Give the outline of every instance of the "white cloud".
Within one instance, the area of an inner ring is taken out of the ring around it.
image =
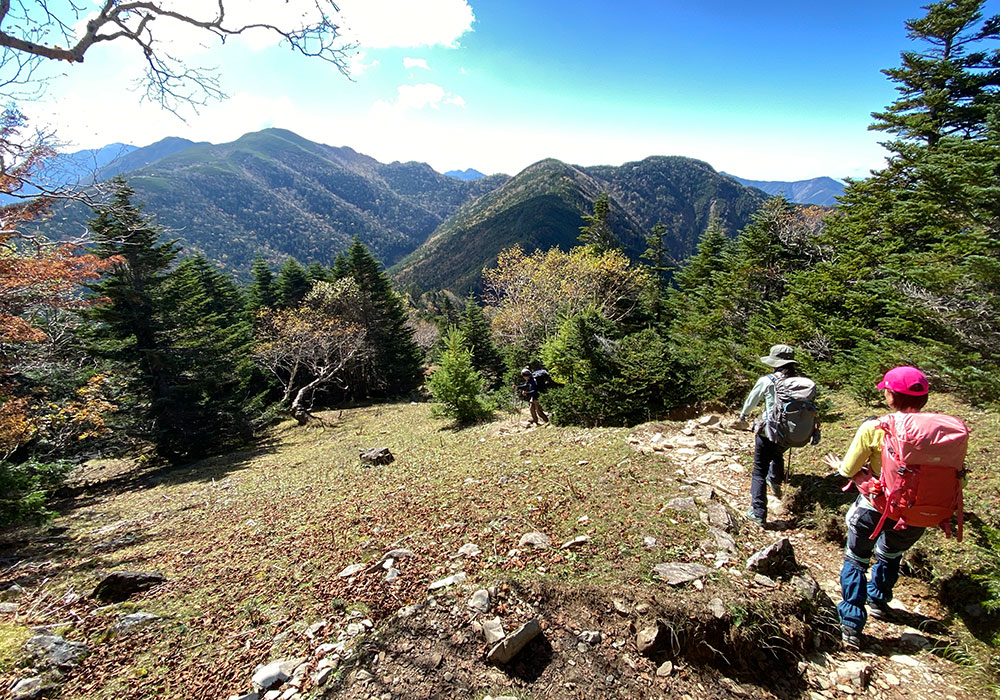
[[[356,0],[339,0],[338,5],[341,9],[342,27],[346,37],[357,42],[361,48],[404,48],[437,46],[456,47],[461,36],[471,30],[475,17],[472,9],[467,0]]]
[[[378,100],[372,107],[373,114],[377,116],[385,116],[393,113],[397,113],[428,108],[439,109],[442,104],[449,104],[461,107],[465,107],[465,100],[460,96],[449,93],[441,86],[430,83],[411,85],[400,85],[397,89],[397,95],[395,100]]]
[[[404,68],[409,69],[419,68],[425,70],[431,70],[426,60],[427,59],[418,58],[404,57],[403,62]]]
[[[349,75],[355,78],[359,76],[368,70],[377,66],[379,62],[374,59],[367,63],[365,62],[367,58],[366,52],[360,50],[352,53],[348,60],[347,68]]]

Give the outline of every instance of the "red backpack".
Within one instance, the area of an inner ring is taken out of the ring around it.
[[[881,475],[877,479],[863,473],[857,475],[855,482],[861,492],[869,496],[882,517],[870,538],[875,540],[887,519],[896,520],[895,530],[910,527],[941,527],[949,538],[951,534],[951,517],[958,513],[956,539],[961,542],[964,518],[962,484],[963,468],[968,442],[968,429],[959,418],[943,414],[898,412],[881,418],[879,427],[883,430]]]

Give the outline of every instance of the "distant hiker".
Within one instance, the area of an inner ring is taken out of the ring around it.
[[[926,376],[915,367],[899,366],[887,372],[878,386],[893,414],[867,420],[861,424],[842,461],[832,454],[824,456],[825,463],[853,481],[861,493],[846,515],[848,533],[840,580],[842,600],[838,605],[844,647],[858,650],[867,616],[882,620],[890,619],[889,601],[898,578],[902,555],[917,542],[927,527],[940,526],[949,534],[952,515],[958,514],[958,538],[961,539],[963,466],[967,445],[967,429],[960,419],[946,415],[919,413],[928,400],[929,385]],[[869,581],[866,573],[874,553],[875,560]]]
[[[513,387],[520,391],[522,397],[528,400],[531,416],[531,423],[538,424],[540,417],[543,422],[547,423],[549,419],[547,415],[540,406],[539,399],[539,388],[536,380],[531,370],[526,366],[521,372],[522,383]]]
[[[746,514],[749,519],[761,526],[767,523],[767,503],[765,482],[776,498],[781,498],[785,472],[784,453],[788,447],[800,447],[811,441],[815,444],[820,439],[814,401],[816,387],[812,380],[798,375],[794,349],[787,345],[778,344],[771,347],[769,355],[761,358],[761,362],[775,369],[773,373],[760,377],[746,398],[740,413],[740,420],[745,420],[763,399],[764,409],[761,419],[755,424],[755,447],[751,486],[751,507]]]

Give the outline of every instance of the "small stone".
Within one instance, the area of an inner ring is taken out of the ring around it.
[[[683,512],[697,513],[698,509],[693,497],[676,497],[667,502],[662,510],[671,510]]]
[[[14,600],[20,597],[24,594],[25,590],[23,587],[15,583],[9,586],[0,593],[0,600],[5,601],[9,601]]]
[[[380,562],[383,562],[389,559],[396,561],[416,556],[411,550],[403,548],[398,548],[389,551],[382,555]]]
[[[480,589],[475,591],[467,604],[469,608],[475,612],[482,613],[488,612],[490,605],[490,599],[489,592],[485,589]]]
[[[323,629],[327,626],[327,622],[325,620],[321,620],[314,623],[305,629],[305,636],[310,639],[315,639]]]
[[[266,692],[262,697],[262,700],[278,700],[281,696],[281,690],[271,690]]]
[[[713,598],[708,605],[710,611],[716,619],[724,619],[727,615],[727,611],[721,598]]]
[[[643,629],[638,632],[636,638],[636,646],[639,653],[645,654],[649,655],[656,651],[661,644],[665,633],[665,627],[662,622],[658,621],[654,625]]]
[[[432,591],[447,587],[455,584],[464,582],[467,577],[466,573],[464,572],[459,572],[443,579],[434,582],[429,585],[428,590]]]
[[[631,609],[627,602],[621,599],[615,598],[612,602],[613,607],[619,614],[627,616],[631,613]]]
[[[763,574],[755,574],[753,581],[759,585],[769,588],[775,588],[777,585],[776,581],[767,576]]]
[[[672,662],[668,660],[659,666],[656,671],[656,675],[659,677],[666,677],[671,675],[673,671],[673,666]]]
[[[654,537],[648,536],[643,537],[643,544],[647,549],[651,549],[657,546],[657,541]]]
[[[114,624],[114,631],[118,634],[122,634],[146,625],[156,620],[160,619],[160,616],[146,612],[135,612],[122,617]]]
[[[551,544],[551,539],[543,533],[539,532],[530,532],[521,536],[518,546],[522,548],[529,545],[535,549],[548,549]]]
[[[385,582],[390,583],[396,580],[400,575],[400,571],[395,568],[391,568],[387,570],[384,578]]]
[[[11,689],[11,700],[33,700],[40,697],[45,693],[56,688],[55,684],[41,677],[29,677],[17,681]]]
[[[496,664],[505,664],[512,660],[515,656],[537,636],[541,633],[541,628],[537,620],[531,619],[494,646],[487,656],[487,661]]]
[[[602,640],[602,634],[598,631],[582,631],[577,637],[579,642],[592,646],[599,644]]]
[[[235,696],[230,696],[228,700],[260,700],[260,694],[255,691],[243,695]]]
[[[717,452],[708,452],[697,457],[694,461],[694,465],[699,466],[707,466],[725,461],[727,456]]]
[[[18,604],[13,602],[4,602],[0,604],[0,614],[12,614],[17,612],[18,608]]]
[[[717,415],[713,414],[705,414],[696,419],[698,424],[705,426],[716,425],[721,422],[721,417]]]
[[[338,575],[338,577],[343,578],[348,578],[353,576],[365,569],[365,564],[356,563],[348,566],[341,571]]]
[[[496,617],[491,620],[487,620],[482,623],[482,628],[484,637],[487,643],[492,645],[504,639],[506,635],[499,617]]]
[[[372,465],[384,465],[392,463],[395,459],[388,447],[376,447],[363,452],[359,453],[359,458],[363,464]]]
[[[653,575],[662,579],[668,584],[672,586],[679,586],[711,574],[713,570],[703,565],[690,563],[678,562],[664,563],[656,565],[653,569]]]
[[[481,555],[481,548],[472,543],[468,543],[460,547],[458,551],[459,555],[472,558]]]
[[[589,542],[590,541],[590,537],[586,535],[580,535],[566,542],[561,545],[560,549],[569,549],[579,547]]]
[[[831,679],[839,688],[843,685],[851,688],[855,691],[863,691],[868,687],[872,673],[872,667],[867,663],[863,661],[849,661],[844,663],[832,672]]]
[[[284,661],[277,661],[266,665],[258,666],[251,680],[253,685],[262,690],[267,691],[288,681],[292,676],[282,668]]]
[[[736,531],[738,524],[736,519],[725,505],[714,501],[707,504],[706,511],[707,519],[710,526],[717,528],[727,533]]]
[[[346,629],[346,633],[350,636],[356,636],[363,633],[365,630],[364,626],[359,623],[352,622],[347,625]]]
[[[803,598],[807,600],[813,600],[819,596],[821,589],[817,581],[810,574],[802,574],[792,577],[791,583]]]
[[[374,675],[371,673],[364,669],[360,669],[355,673],[355,678],[357,681],[364,682],[369,681],[374,679]]]
[[[931,645],[932,641],[925,636],[917,632],[909,631],[900,635],[900,642],[919,648],[925,648]]]
[[[756,572],[770,577],[779,576],[784,573],[788,573],[798,569],[793,546],[787,537],[783,537],[749,558],[746,564],[746,570]]]
[[[438,652],[428,652],[417,657],[414,662],[416,665],[426,671],[432,671],[438,668],[441,664],[443,660],[443,655]]]

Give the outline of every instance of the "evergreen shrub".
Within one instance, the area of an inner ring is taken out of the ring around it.
[[[472,356],[464,335],[459,329],[451,329],[445,338],[445,349],[441,356],[440,366],[429,379],[428,384],[430,392],[436,403],[432,408],[432,414],[441,417],[450,417],[461,423],[470,423],[490,418],[494,409],[492,402],[484,395],[485,381],[481,373],[473,367]]]

